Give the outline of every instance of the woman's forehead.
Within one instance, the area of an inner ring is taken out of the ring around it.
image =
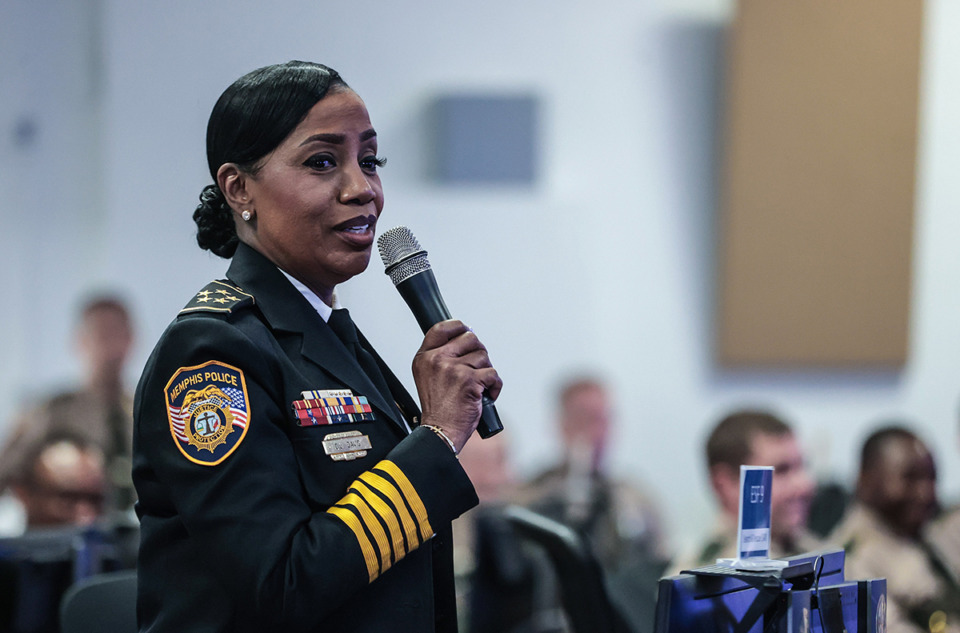
[[[298,143],[314,134],[331,133],[345,133],[362,134],[373,129],[365,104],[356,93],[349,90],[342,90],[327,95],[312,107],[290,136],[299,138]]]

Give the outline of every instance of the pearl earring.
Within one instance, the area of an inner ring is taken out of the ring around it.
[[[250,210],[243,210],[241,214],[241,218],[242,217],[244,221],[248,221],[252,218],[252,214]]]

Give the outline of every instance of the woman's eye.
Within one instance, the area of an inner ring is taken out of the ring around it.
[[[324,170],[329,169],[335,166],[335,161],[331,156],[324,154],[319,154],[312,156],[305,161],[304,165],[312,169],[319,170]]]
[[[386,158],[383,158],[375,156],[369,156],[361,159],[360,164],[363,169],[369,172],[375,172],[379,168],[383,167],[387,162]]]

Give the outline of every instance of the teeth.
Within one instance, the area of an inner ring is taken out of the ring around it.
[[[360,226],[351,227],[344,230],[348,232],[360,233],[364,232],[368,230],[369,226],[368,223]]]

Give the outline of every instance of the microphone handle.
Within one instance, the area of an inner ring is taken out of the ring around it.
[[[431,269],[427,269],[412,276],[396,285],[399,292],[413,313],[420,327],[424,333],[437,323],[452,318],[444,302],[434,275]],[[480,436],[485,439],[498,433],[504,429],[493,400],[484,392],[482,402],[482,411],[477,430]]]

